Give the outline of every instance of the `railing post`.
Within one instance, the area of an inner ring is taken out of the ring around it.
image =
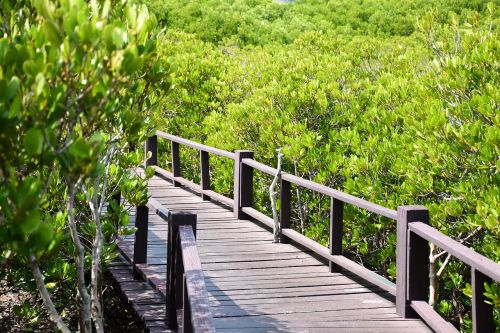
[[[280,216],[281,230],[291,227],[291,186],[290,182],[281,179],[280,194]],[[290,241],[290,239],[282,234],[280,234],[280,243],[288,244]]]
[[[146,139],[145,160],[145,164],[146,166],[150,166],[157,165],[157,135],[154,135]],[[148,152],[151,152],[151,155],[148,159]]]
[[[148,233],[148,222],[149,210],[147,206],[137,206],[136,209],[135,226],[137,229],[135,234],[134,249],[133,257],[134,269],[134,279],[141,279],[141,276],[136,266],[138,264],[142,264],[147,263],[147,255]]]
[[[396,308],[397,314],[404,318],[416,317],[416,313],[410,308],[410,300],[427,300],[429,287],[429,248],[428,241],[413,233],[408,230],[409,223],[418,221],[429,225],[429,212],[426,207],[415,205],[413,206],[402,206],[397,208],[397,244],[396,263],[397,267],[396,286]]]
[[[190,225],[196,238],[196,226],[197,218],[196,214],[188,212],[173,212],[170,217],[168,222],[167,251],[167,270],[166,299],[166,312],[167,324],[170,329],[177,329],[177,309],[183,306],[183,295],[184,271],[182,261],[182,253],[180,249],[179,226],[184,225]]]
[[[201,178],[201,184],[202,190],[210,190],[210,179],[209,160],[209,156],[208,152],[200,150],[200,156]],[[207,195],[202,193],[202,199],[205,200],[210,200],[210,197]]]
[[[495,326],[493,318],[493,305],[485,303],[486,299],[484,295],[485,290],[484,283],[492,283],[491,279],[479,271],[471,267],[472,283],[472,317],[473,333],[495,333]]]
[[[181,171],[179,145],[177,142],[171,141],[171,148],[172,168],[172,173],[173,177],[180,177],[181,175]],[[173,179],[173,185],[177,187],[181,186],[181,184]]]
[[[335,198],[331,198],[330,213],[330,222],[329,249],[331,255],[342,255],[343,251],[342,249],[343,229],[343,202]],[[330,261],[329,266],[330,272],[341,272],[342,268],[338,265]]]
[[[233,212],[235,217],[239,219],[249,219],[249,216],[240,211],[242,207],[251,207],[253,200],[253,168],[243,164],[241,159],[248,158],[253,158],[253,151],[237,150],[235,153],[234,185],[234,205]]]

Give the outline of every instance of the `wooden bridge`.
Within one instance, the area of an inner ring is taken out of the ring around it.
[[[279,244],[273,242],[272,232],[273,220],[252,207],[254,170],[274,176],[277,170],[255,161],[251,151],[229,152],[206,146],[158,131],[145,145],[151,156],[145,164],[155,167],[156,175],[149,183],[150,199],[147,206],[133,207],[131,220],[138,229],[135,235],[124,237],[118,244],[124,257],[109,268],[151,332],[181,331],[186,332],[323,332],[458,332],[452,325],[444,320],[427,304],[429,280],[428,254],[431,241],[471,267],[473,293],[472,310],[474,332],[486,333],[495,331],[492,306],[484,302],[484,282],[500,281],[500,265],[480,255],[429,226],[429,213],[423,206],[405,206],[392,210],[313,182],[285,173],[281,174],[280,201],[281,238]],[[397,224],[397,284],[393,283],[342,256],[343,207],[346,203],[395,220]],[[326,248],[290,228],[291,200],[291,183],[331,197],[330,228],[330,247]],[[209,153],[234,159],[234,198],[229,198],[210,190]],[[180,144],[200,151],[201,185],[181,177]],[[157,141],[159,137],[171,141],[172,173],[157,167]]]

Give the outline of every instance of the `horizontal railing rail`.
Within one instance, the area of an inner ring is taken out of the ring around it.
[[[396,211],[376,204],[363,199],[331,188],[324,185],[289,174],[285,172],[281,172],[281,179],[288,182],[325,195],[366,210],[386,217],[391,219],[396,220],[397,216]],[[277,169],[273,168],[251,159],[245,158],[241,162],[253,168],[272,176],[276,175]]]
[[[225,157],[232,159],[235,159],[235,154],[231,152],[219,149],[192,141],[173,135],[160,131],[156,131],[156,135],[160,137],[176,143],[202,151]]]
[[[407,265],[415,271],[419,271],[428,276],[429,268],[428,262],[424,262],[418,258],[422,254],[418,252],[420,248],[428,247],[428,243],[432,243],[446,251],[452,256],[471,267],[472,305],[472,324],[473,332],[494,332],[496,328],[493,316],[493,305],[486,303],[487,299],[484,295],[485,291],[485,283],[491,284],[493,281],[500,282],[500,265],[438,231],[424,222],[416,221],[408,223],[407,260]],[[410,277],[408,288],[413,291],[407,295],[407,300],[411,308],[423,318],[435,318],[434,321],[441,324],[432,327],[438,332],[457,332],[448,322],[440,322],[437,313],[426,301],[428,297],[428,285],[423,285],[429,281],[419,277],[420,281],[415,280],[415,278]]]
[[[136,206],[136,218],[135,225],[137,229],[135,235],[133,261],[134,273],[134,279],[146,278],[140,273],[140,264],[147,264],[147,253],[149,214],[150,210],[168,223],[166,294],[166,314],[167,324],[170,329],[176,329],[181,325],[183,333],[200,332],[215,332],[204,276],[197,248],[195,235],[197,215],[192,213],[177,211],[171,211],[166,208],[157,200],[150,198],[145,206]],[[177,323],[179,311],[181,324]]]
[[[210,171],[210,161],[209,154],[213,154],[234,160],[236,155],[235,153],[215,148],[159,131],[156,131],[155,135],[147,139],[146,146],[146,154],[152,154],[146,160],[146,166],[150,166],[154,168],[155,172],[164,178],[170,179],[175,186],[183,185],[200,194],[204,200],[214,200],[232,208],[234,200],[216,192],[211,190]],[[181,165],[179,145],[182,145],[199,150],[200,159],[200,184],[197,184],[183,177],[181,171]],[[172,173],[158,166],[157,154],[158,148],[158,137],[171,141]]]
[[[484,302],[484,282],[498,281],[498,271],[500,266],[464,246],[457,247],[455,241],[429,226],[429,213],[426,207],[418,206],[401,206],[394,210],[326,186],[285,172],[281,172],[280,201],[280,242],[285,243],[292,241],[311,250],[328,261],[331,272],[349,271],[395,296],[397,313],[404,318],[419,316],[437,332],[457,332],[455,328],[436,313],[424,300],[428,298],[429,278],[429,252],[429,240],[472,267],[473,289],[473,332],[494,332],[493,313],[492,307]],[[183,185],[201,194],[204,200],[212,199],[233,208],[234,216],[239,219],[254,219],[271,228],[275,225],[272,218],[253,208],[253,174],[256,170],[275,177],[278,170],[254,160],[252,151],[238,150],[233,153],[204,145],[159,131],[154,136],[148,139],[145,150],[151,154],[145,165],[154,166],[157,174],[171,180],[175,186]],[[342,246],[344,223],[344,204],[349,204],[372,213],[397,221],[396,284],[376,273],[344,257]],[[291,184],[317,192],[330,197],[330,219],[329,248],[324,246],[291,229]],[[229,198],[210,190],[209,153],[234,159],[234,199]],[[183,145],[200,150],[201,183],[197,184],[181,177],[179,145]],[[172,173],[157,166],[157,136],[171,141]]]
[[[413,222],[409,224],[409,230],[430,242],[436,245],[472,268],[485,274],[496,281],[500,281],[500,266],[493,261],[483,256],[471,249],[456,241],[440,232],[436,229],[422,222]]]
[[[182,277],[180,272],[173,272],[177,279],[183,279],[183,302],[184,306],[183,321],[183,333],[196,332],[215,332],[213,321],[209,307],[208,296],[204,280],[204,276],[196,244],[193,227],[189,225],[180,225],[178,230],[179,250],[181,253],[182,265],[184,273]]]

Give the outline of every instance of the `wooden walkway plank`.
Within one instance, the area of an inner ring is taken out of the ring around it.
[[[386,333],[411,331],[415,333],[432,331],[420,320],[405,320],[397,315],[393,296],[376,286],[366,283],[360,284],[360,280],[348,272],[330,273],[329,267],[306,251],[291,244],[273,244],[270,230],[259,223],[234,218],[232,210],[220,204],[204,200],[190,191],[180,187],[173,187],[171,183],[155,176],[149,183],[150,194],[169,210],[177,211],[184,210],[197,214],[197,244],[216,330],[222,332],[381,332]],[[167,237],[168,228],[165,221],[151,212],[149,216],[148,247],[148,262],[137,266],[148,279],[148,284],[129,280],[126,267],[118,265],[112,268],[116,279],[136,304],[151,331],[161,331],[165,314],[164,300],[154,297],[165,293]],[[134,235],[127,235],[119,243],[119,248],[129,260],[133,257]],[[135,208],[130,206],[132,226],[134,222]],[[150,284],[155,288],[144,289]]]
[[[146,327],[150,333],[174,333],[168,329],[165,323],[165,299],[147,283],[140,281],[133,280],[132,266],[120,255],[108,268],[112,276],[118,283],[122,292],[126,298],[132,305],[134,309],[141,319],[146,323]],[[155,320],[156,324],[152,326],[148,324],[150,320]]]

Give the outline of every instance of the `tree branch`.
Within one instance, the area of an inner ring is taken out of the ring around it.
[[[80,306],[80,329],[82,333],[91,333],[92,331],[90,308],[91,308],[91,300],[85,282],[85,250],[81,242],[75,219],[75,213],[74,206],[76,187],[71,181],[68,181],[68,191],[69,197],[67,202],[68,220],[71,237],[75,246],[76,254],[77,282],[79,295],[82,300],[82,304]]]
[[[29,263],[31,269],[38,289],[42,298],[51,320],[56,324],[58,329],[63,333],[69,333],[71,332],[68,327],[64,322],[58,312],[45,285],[43,276],[36,261],[34,254],[30,254],[28,259]]]
[[[276,205],[276,195],[275,188],[278,182],[281,178],[281,167],[283,154],[278,153],[278,162],[277,171],[275,176],[269,188],[270,194],[271,205],[273,214],[274,224],[273,233],[274,239],[274,243],[279,243],[280,225]]]

